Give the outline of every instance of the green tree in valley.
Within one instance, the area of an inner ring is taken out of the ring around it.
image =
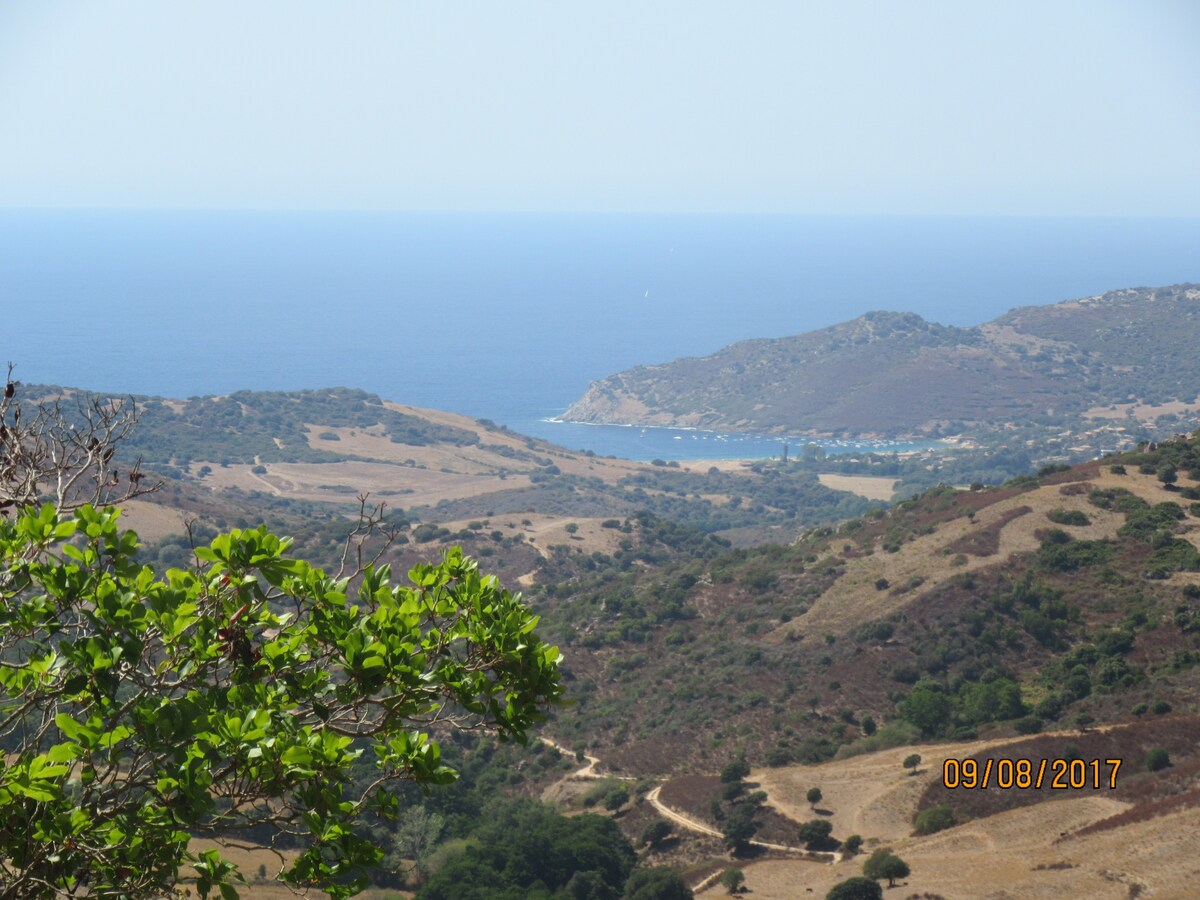
[[[883,889],[877,882],[869,878],[861,876],[856,876],[836,884],[826,895],[826,900],[883,900]]]
[[[725,784],[737,782],[745,778],[749,775],[751,770],[744,753],[740,753],[734,759],[724,766],[720,774],[720,781]]]
[[[910,868],[903,860],[886,849],[881,849],[876,851],[864,862],[863,873],[868,878],[876,880],[887,879],[889,887],[893,886],[896,879],[906,878],[910,873]]]
[[[1145,762],[1147,771],[1153,772],[1161,770],[1171,765],[1168,751],[1161,747],[1154,747],[1147,753]]]
[[[798,830],[798,838],[810,849],[821,849],[829,843],[832,832],[832,823],[824,819],[814,819],[800,826]]]
[[[727,817],[723,824],[722,834],[726,845],[736,857],[743,855],[749,850],[751,841],[758,830],[759,825],[755,818],[756,807],[749,804],[737,804]]]
[[[823,795],[821,790],[817,787],[809,788],[806,794],[806,800],[811,806],[821,801]]]
[[[726,888],[727,893],[732,894],[740,893],[745,888],[745,879],[744,872],[738,868],[727,868],[721,874],[719,878],[719,883]]]
[[[826,900],[883,900],[883,890],[878,883],[860,875],[835,883],[826,896]]]
[[[924,680],[917,683],[909,694],[899,705],[904,718],[921,730],[927,736],[934,736],[941,733],[950,721],[953,710],[953,701],[941,684],[933,681]]]
[[[643,829],[640,836],[641,843],[653,848],[662,842],[671,834],[672,826],[667,820],[660,818],[654,818]]]
[[[655,867],[636,870],[630,878],[625,888],[624,900],[693,900],[694,895],[692,890],[678,873],[668,868]]]
[[[623,783],[619,783],[612,788],[605,794],[604,801],[604,805],[607,810],[614,812],[618,810],[628,802],[630,798],[630,793],[627,786]]]
[[[416,874],[418,881],[424,881],[429,875],[428,859],[445,827],[445,819],[441,814],[428,812],[424,806],[415,806],[404,809],[393,835],[393,849],[385,861],[392,872],[403,872],[406,861],[411,861],[411,868]]]
[[[922,760],[922,757],[918,754],[914,753],[905,757],[903,761],[903,768],[910,770],[909,775],[917,775],[917,768]]]

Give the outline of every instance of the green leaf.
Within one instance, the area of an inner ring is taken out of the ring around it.
[[[79,757],[84,755],[85,751],[77,743],[63,743],[55,745],[49,749],[46,755],[51,762],[58,763],[62,763],[69,762]]]

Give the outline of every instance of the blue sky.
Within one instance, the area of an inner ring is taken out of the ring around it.
[[[278,0],[182,2],[7,0],[0,2],[0,206],[334,208],[860,214],[1200,215],[1200,4],[1192,0],[1057,2],[649,2],[414,2]]]

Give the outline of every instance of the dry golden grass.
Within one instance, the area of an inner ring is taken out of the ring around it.
[[[851,492],[867,499],[890,501],[894,493],[894,487],[898,479],[874,476],[858,476],[831,474],[821,474],[817,477],[821,484],[834,490]]]
[[[356,462],[330,463],[269,463],[265,474],[255,474],[249,465],[218,466],[211,463],[212,473],[203,479],[202,484],[215,491],[236,487],[246,491],[263,491],[286,497],[324,502],[350,502],[357,493],[369,493],[376,499],[389,500],[399,506],[435,505],[443,499],[454,500],[528,486],[530,482],[526,474],[510,475],[503,479],[496,475],[449,472],[382,463]],[[192,463],[193,472],[204,463]],[[338,492],[327,488],[342,488]]]
[[[500,531],[506,538],[522,533],[543,556],[549,556],[548,546],[560,544],[576,547],[588,553],[595,551],[611,554],[619,549],[619,540],[626,535],[617,529],[601,527],[606,518],[568,517],[529,513],[503,515],[484,519],[466,519],[442,522],[442,526],[453,532],[466,528],[473,522],[482,522],[484,532]],[[567,531],[567,525],[574,523],[578,527],[574,534]]]
[[[1179,898],[1196,897],[1200,863],[1195,854],[1195,835],[1200,832],[1200,809],[1195,808],[1076,838],[1069,835],[1128,806],[1105,796],[1064,797],[972,821],[931,836],[911,836],[912,821],[924,784],[940,777],[942,761],[949,756],[966,756],[1024,738],[1010,739],[900,748],[814,766],[799,766],[755,772],[750,777],[769,793],[769,803],[798,822],[817,817],[803,796],[811,786],[823,790],[820,808],[831,811],[835,838],[857,833],[866,838],[865,854],[830,865],[797,860],[766,860],[743,865],[749,887],[755,900],[787,900],[808,896],[823,897],[834,884],[859,873],[866,853],[879,846],[889,846],[909,864],[913,872],[896,891],[897,898],[929,893],[950,898],[1126,898],[1130,897]],[[918,776],[908,776],[900,761],[915,749],[923,756]],[[721,896],[723,889],[713,886],[697,896]]]
[[[1130,416],[1143,423],[1149,423],[1163,415],[1176,415],[1200,411],[1200,400],[1190,403],[1175,401],[1158,405],[1145,404],[1141,402],[1115,405],[1111,409],[1107,407],[1094,407],[1084,413],[1085,417],[1097,419],[1123,420]]]
[[[213,462],[193,461],[188,469],[193,475],[207,464],[213,471],[200,482],[214,492],[233,488],[319,502],[348,502],[359,492],[369,492],[377,499],[387,499],[391,491],[394,504],[406,507],[429,505],[530,486],[528,474],[541,468],[538,460],[550,459],[563,473],[600,478],[608,484],[649,468],[646,464],[565,452],[538,442],[530,450],[524,437],[483,427],[469,417],[389,403],[390,408],[440,424],[471,431],[478,436],[480,444],[461,446],[446,444],[418,446],[393,443],[379,427],[357,428],[306,425],[309,446],[341,454],[370,458],[372,462],[349,461],[332,463],[264,463],[265,473],[255,473],[251,465],[220,466]],[[516,459],[486,446],[507,448],[520,454]],[[337,440],[320,437],[324,434],[337,434]]]
[[[130,500],[123,504],[120,522],[121,527],[135,531],[144,543],[154,542],[163,538],[187,533],[185,523],[187,518],[184,513],[176,509],[143,500]]]

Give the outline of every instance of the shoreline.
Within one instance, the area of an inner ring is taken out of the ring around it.
[[[829,455],[841,455],[847,453],[874,453],[881,454],[918,452],[928,449],[948,449],[970,446],[970,440],[962,435],[935,438],[919,435],[887,435],[876,432],[850,436],[821,432],[752,432],[732,430],[720,430],[690,426],[648,425],[624,422],[620,423],[575,421],[552,416],[538,419],[539,424],[556,426],[618,429],[623,441],[637,431],[642,436],[653,434],[655,441],[673,438],[676,442],[688,439],[734,448],[739,443],[754,443],[772,452],[735,456],[714,453],[704,459],[765,459],[777,457],[787,444],[790,457],[798,456],[806,445],[817,444]],[[698,459],[698,456],[678,457],[671,455],[669,446],[663,446],[659,452],[646,456],[650,458]],[[561,436],[545,436],[556,443],[570,444]]]

